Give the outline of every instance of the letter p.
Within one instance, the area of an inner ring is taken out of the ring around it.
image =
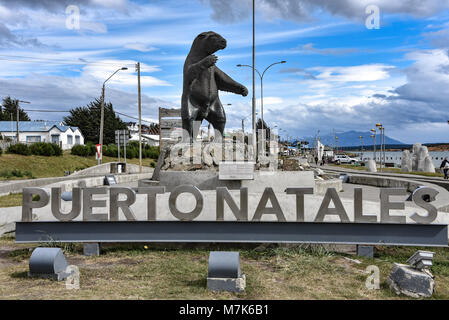
[[[41,188],[23,188],[22,213],[22,222],[32,222],[32,208],[40,208],[44,207],[49,204],[50,196],[49,192]],[[33,195],[38,195],[40,200],[33,201]]]

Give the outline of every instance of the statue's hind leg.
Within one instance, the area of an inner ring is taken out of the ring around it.
[[[210,107],[210,109],[206,120],[213,125],[215,132],[215,136],[214,141],[222,141],[224,136],[224,132],[226,123],[226,117],[224,109],[219,99]]]
[[[183,142],[188,143],[195,141],[197,137],[202,123],[203,117],[198,107],[194,106],[189,101],[189,112],[182,114],[183,136]]]

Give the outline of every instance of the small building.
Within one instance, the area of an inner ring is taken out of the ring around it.
[[[142,138],[142,143],[151,146],[159,146],[159,135],[155,135],[143,134],[143,132],[141,136]],[[129,141],[139,141],[139,134],[137,133],[131,133],[131,137],[130,137]]]
[[[71,127],[63,125],[63,122],[57,121],[19,121],[19,143],[30,144],[40,142],[46,142],[58,144],[64,151],[70,149],[75,145],[84,145],[84,137],[78,127]],[[16,143],[17,137],[17,123],[13,121],[0,121],[0,136],[5,140],[10,140]]]

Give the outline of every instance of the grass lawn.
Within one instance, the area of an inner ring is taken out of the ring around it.
[[[14,244],[13,239],[1,239],[0,244],[0,296],[4,299],[407,299],[391,292],[386,284],[386,279],[394,262],[403,262],[415,252],[416,248],[378,248],[375,260],[359,258],[362,263],[356,264],[346,259],[347,255],[328,252],[319,247],[305,248],[280,248],[246,249],[210,245],[205,248],[164,249],[160,247],[144,249],[144,244],[126,245],[111,244],[104,248],[101,257],[85,257],[81,255],[81,246],[67,247],[66,255],[69,264],[77,265],[80,270],[80,290],[66,290],[64,282],[56,282],[49,280],[27,278],[28,264],[32,246]],[[235,250],[241,253],[242,270],[248,279],[245,293],[238,294],[209,292],[206,288],[207,265],[209,252],[214,250]],[[435,265],[432,269],[436,280],[436,290],[433,299],[449,299],[449,249],[436,249]],[[381,289],[372,291],[365,288],[366,275],[365,270],[368,265],[377,265],[381,272]]]
[[[440,173],[419,172],[402,172],[401,169],[397,168],[384,168],[383,171],[384,172],[396,173],[401,174],[408,174],[424,176],[431,177],[444,177],[444,174]],[[332,166],[355,170],[366,171],[366,167],[361,166],[347,165],[335,165],[329,164]]]
[[[5,196],[1,196],[0,199],[0,208],[14,207],[21,206],[22,204],[22,193],[18,193],[20,194],[12,194]]]
[[[10,172],[15,169],[21,171],[22,173],[27,172],[31,173],[33,178],[40,178],[64,176],[64,171],[70,171],[72,172],[97,165],[97,161],[94,156],[86,158],[72,155],[71,156],[70,151],[65,151],[62,157],[26,156],[11,154],[4,154],[0,156],[0,180],[25,179],[30,177],[7,177],[1,173]],[[117,161],[117,158],[108,157],[104,157],[103,163],[107,163]],[[156,161],[151,159],[143,159],[143,166],[150,166],[150,163]],[[133,164],[139,164],[139,159],[130,159],[126,162]]]

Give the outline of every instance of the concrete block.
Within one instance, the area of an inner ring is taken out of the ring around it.
[[[343,181],[340,179],[328,179],[330,180],[315,181],[315,194],[320,195],[325,195],[328,189],[330,188],[334,188],[339,192],[343,191]]]
[[[251,192],[258,193],[263,193],[266,187],[272,187],[276,193],[283,193],[289,187],[315,188],[314,171],[291,171],[287,172],[283,171],[276,171],[274,172],[256,172],[254,180],[248,180],[242,181],[242,187],[248,187]]]
[[[30,258],[29,263],[29,276],[56,280],[59,281],[66,279],[69,274],[65,273],[68,266],[65,256],[60,248],[36,248],[33,252]]]
[[[207,288],[211,291],[215,291],[219,292],[223,291],[230,292],[242,292],[245,290],[246,284],[246,279],[245,275],[243,275],[239,278],[207,278]]]
[[[86,256],[98,256],[100,255],[101,245],[98,243],[84,243],[83,246],[83,255]]]
[[[209,258],[208,271],[207,286],[209,290],[214,291],[241,292],[245,291],[246,281],[246,277],[241,273],[239,257],[239,252],[211,252]]]
[[[396,294],[400,295],[402,294],[410,297],[417,298],[423,298],[421,297],[430,298],[433,294],[435,285],[433,277],[429,273],[429,272],[417,270],[407,265],[399,264],[395,263],[389,276],[387,279],[387,282],[391,290],[393,290]]]
[[[374,256],[374,248],[375,247],[371,246],[358,245],[357,248],[357,256],[369,258],[373,258]]]

